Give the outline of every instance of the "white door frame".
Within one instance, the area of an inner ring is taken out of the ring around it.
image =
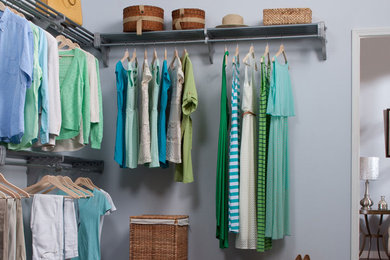
[[[360,89],[360,67],[361,39],[370,38],[376,38],[390,36],[390,28],[369,28],[365,29],[356,29],[352,30],[352,145],[351,149],[352,155],[351,159],[352,164],[351,171],[351,260],[359,259],[358,252],[359,254],[359,220],[360,182],[359,178],[360,144]]]

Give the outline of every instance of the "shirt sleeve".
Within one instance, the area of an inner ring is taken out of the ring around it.
[[[183,114],[188,115],[189,115],[194,112],[197,108],[198,102],[198,97],[195,82],[193,71],[192,64],[189,58],[187,57],[186,56],[184,63],[184,73],[185,77],[184,78],[183,95],[182,110]]]
[[[106,212],[110,210],[111,209],[111,205],[103,193],[104,192],[100,192],[101,196],[101,208],[100,215],[102,216],[106,214]]]
[[[30,87],[32,83],[33,71],[33,60],[34,48],[33,33],[31,28],[29,24],[27,22],[24,26],[24,33],[23,46],[20,63],[20,68],[23,72],[27,80],[26,83],[27,81],[26,87],[28,88]]]
[[[42,77],[41,84],[39,89],[42,110],[41,115],[41,127],[40,132],[41,144],[45,144],[49,142],[49,100],[48,77],[48,63],[47,65],[48,57],[48,45],[46,35],[43,29],[39,28],[40,35],[39,48],[39,63],[42,70]]]
[[[81,63],[81,70],[84,89],[83,87],[82,113],[83,127],[83,132],[84,144],[88,144],[89,142],[89,138],[91,129],[90,112],[90,86],[88,70],[87,59],[86,54],[83,53],[83,57]]]
[[[103,105],[102,98],[101,85],[99,67],[99,63],[97,59],[95,59],[96,67],[97,80],[99,108],[99,122],[97,123],[92,123],[91,126],[91,148],[95,149],[99,149],[101,148],[101,144],[103,137]]]

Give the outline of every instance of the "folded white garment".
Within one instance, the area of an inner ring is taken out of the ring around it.
[[[33,255],[32,260],[40,260],[44,259],[49,260],[64,260],[64,218],[63,220],[64,213],[63,209],[64,205],[63,200],[64,202],[63,196],[56,195],[34,194],[31,216],[32,243]]]
[[[78,257],[78,230],[76,216],[74,199],[69,198],[65,198],[64,201],[64,253],[65,259],[69,259],[73,258]]]

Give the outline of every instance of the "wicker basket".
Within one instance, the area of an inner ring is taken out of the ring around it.
[[[263,12],[263,21],[264,25],[271,25],[292,24],[304,24],[311,23],[312,21],[312,12],[310,8],[282,8],[278,9],[264,9]]]
[[[142,31],[158,31],[163,30],[164,20],[164,9],[155,6],[141,5],[137,5],[135,6],[130,6],[123,9],[123,32],[132,32],[136,31],[138,35],[142,34]]]
[[[174,215],[170,216],[164,215],[143,215],[141,216],[134,216],[130,217],[130,260],[144,260],[148,259],[171,260],[188,260],[188,216],[182,215]]]
[[[204,11],[200,9],[185,9],[181,8],[183,9],[177,9],[173,11],[172,12],[172,29],[175,30],[200,29],[205,27],[205,11]]]

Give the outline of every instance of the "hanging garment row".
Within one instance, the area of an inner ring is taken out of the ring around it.
[[[238,45],[232,62],[231,117],[229,119],[229,106],[227,98],[227,89],[226,70],[228,53],[227,49],[223,57],[220,120],[218,148],[216,198],[217,237],[220,242],[220,248],[228,248],[228,232],[237,233],[235,244],[236,248],[245,249],[255,249],[259,252],[263,252],[272,248],[272,240],[281,239],[285,236],[290,234],[289,209],[289,166],[288,143],[288,118],[295,115],[289,68],[283,44],[272,59],[272,68],[269,52],[268,43],[260,61],[260,67],[261,81],[258,87],[255,83],[258,68],[253,45],[243,60],[244,64],[244,81],[242,97],[240,91],[240,63]],[[276,58],[283,53],[285,63],[281,64]],[[259,86],[258,108],[256,106],[256,90]]]
[[[32,147],[56,152],[79,150],[90,142],[92,148],[100,149],[103,133],[103,111],[98,60],[91,54],[80,49],[78,45],[63,36],[54,37],[46,31],[14,13],[7,7],[0,5],[0,76],[2,80],[0,87],[0,142],[6,143],[9,149],[18,150]]]
[[[74,182],[67,176],[45,176],[37,183],[23,190],[8,182],[0,172],[0,238],[0,251],[1,259],[13,260],[50,259],[78,259],[95,260],[100,259],[100,240],[104,216],[113,213],[116,208],[109,194],[96,186],[89,178],[80,177]],[[56,189],[60,191],[56,194],[46,194]]]
[[[168,168],[170,162],[175,164],[175,181],[187,183],[194,182],[191,154],[192,144],[192,123],[191,114],[197,109],[198,99],[192,64],[186,49],[181,58],[175,48],[173,60],[168,67],[167,53],[165,49],[162,69],[155,49],[150,68],[147,58],[147,51],[145,50],[141,77],[139,81],[138,68],[138,63],[135,49],[131,58],[127,49],[123,58],[116,64],[116,77],[118,110],[115,152],[115,160],[121,167],[134,169],[141,165],[153,168],[159,167]]]

